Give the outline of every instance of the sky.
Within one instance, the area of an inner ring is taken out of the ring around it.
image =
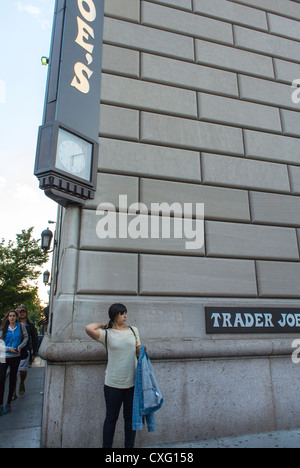
[[[1,11],[0,20],[0,239],[15,241],[17,233],[21,233],[23,229],[34,227],[33,235],[34,239],[40,239],[42,231],[48,227],[54,232],[55,224],[48,224],[48,220],[56,221],[57,213],[57,204],[45,196],[43,191],[39,189],[38,179],[33,175],[35,158],[38,128],[42,124],[48,67],[41,64],[41,56],[49,56],[55,0],[0,0]],[[40,299],[45,306],[47,302],[49,288],[42,283],[42,274],[38,282]],[[47,270],[51,271],[51,257],[50,262],[43,266],[42,272]]]

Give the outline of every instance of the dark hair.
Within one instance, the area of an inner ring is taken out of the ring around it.
[[[111,305],[108,312],[109,318],[110,319],[109,321],[108,328],[112,328],[114,322],[116,318],[119,314],[124,315],[122,314],[127,313],[127,308],[122,304],[117,303]]]
[[[5,340],[5,339],[9,325],[9,317],[10,313],[14,313],[16,316],[16,320],[18,323],[18,316],[17,312],[13,309],[6,314],[2,321],[1,325],[1,329],[3,332],[3,340]]]

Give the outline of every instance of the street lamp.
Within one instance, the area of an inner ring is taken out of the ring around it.
[[[43,66],[47,66],[49,63],[49,58],[45,56],[41,57],[41,62]]]
[[[48,228],[42,232],[41,237],[41,248],[46,252],[48,252],[50,249],[53,236],[53,235],[52,231]]]
[[[50,274],[50,273],[47,269],[43,274],[43,281],[45,285],[49,284]]]

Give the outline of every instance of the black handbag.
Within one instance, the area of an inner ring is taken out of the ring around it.
[[[21,349],[21,353],[20,354],[21,360],[23,360],[27,359],[28,355],[28,353],[27,344],[25,347]],[[23,342],[24,336],[21,322],[20,324],[21,336]]]

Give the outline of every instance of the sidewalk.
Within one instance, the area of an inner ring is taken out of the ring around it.
[[[44,384],[44,363],[40,358],[36,358],[31,369],[29,369],[27,378],[25,383],[26,387],[26,392],[24,396],[19,398],[11,404],[13,411],[9,414],[0,417],[0,448],[40,448],[43,395],[42,395]],[[170,448],[179,450],[189,448],[300,448],[300,428],[291,430],[270,432],[261,434],[253,434],[209,440],[180,443],[159,444],[145,447],[150,449],[155,448],[168,449]],[[8,387],[8,380],[6,383],[6,391]]]
[[[220,448],[218,449],[230,448],[300,448],[300,429],[292,429],[294,430],[277,431],[259,434],[252,434],[240,436],[200,441],[196,441],[183,443],[154,445],[150,448],[167,448],[178,449],[197,448],[201,449],[210,448]]]
[[[28,371],[27,378],[25,382],[26,391],[23,397],[18,396],[17,400],[12,402],[12,412],[0,417],[0,448],[40,448],[41,425],[43,398],[42,394],[44,385],[44,363],[38,356],[32,366]],[[7,378],[6,383],[6,390],[5,399],[7,396],[7,392],[9,383]],[[19,383],[19,376],[18,378],[17,391]]]

